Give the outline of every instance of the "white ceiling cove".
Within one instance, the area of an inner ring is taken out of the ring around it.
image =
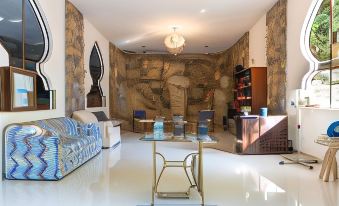
[[[259,20],[278,0],[70,0],[96,28],[109,40],[121,49],[126,50],[141,52],[145,50],[154,53],[161,52],[166,50],[163,43],[165,36],[172,32],[172,26],[178,27],[177,31],[185,37],[186,41],[186,46],[183,53],[205,53],[218,52],[227,49],[233,44]]]

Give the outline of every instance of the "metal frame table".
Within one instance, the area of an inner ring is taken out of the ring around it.
[[[201,136],[193,134],[186,134],[184,138],[179,138],[175,137],[170,133],[165,133],[162,138],[154,138],[153,134],[147,134],[139,139],[142,141],[147,141],[152,142],[153,173],[152,184],[152,200],[151,205],[154,206],[155,204],[155,194],[160,198],[189,198],[191,188],[197,188],[198,191],[201,197],[201,205],[205,205],[204,193],[203,174],[203,143],[216,143],[215,138],[207,135]],[[165,168],[176,167],[183,168],[186,175],[190,183],[190,186],[186,192],[158,192],[157,188]],[[167,160],[161,153],[157,152],[156,145],[157,142],[180,142],[185,143],[189,142],[198,144],[198,152],[188,154],[182,161],[171,161]],[[158,178],[157,174],[157,169],[156,157],[157,155],[161,157],[163,161],[163,167]],[[198,158],[198,178],[196,178],[195,163],[196,158]],[[191,169],[192,175],[191,179],[186,169]],[[192,155],[192,161],[190,165],[186,163]]]

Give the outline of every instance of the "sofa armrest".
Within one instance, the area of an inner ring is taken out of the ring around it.
[[[112,122],[113,127],[120,127],[122,123],[120,123],[122,122],[116,119],[110,119],[111,124]]]
[[[9,143],[11,141],[21,141],[25,138],[42,138],[42,137],[46,139],[58,137],[58,134],[56,134],[52,131],[49,131],[36,125],[22,124],[12,124],[7,126],[4,130],[5,139],[5,143]]]
[[[26,124],[13,124],[6,127],[4,131],[5,139],[5,175],[7,179],[41,179],[42,175],[46,179],[58,179],[62,176],[58,166],[52,167],[50,165],[59,165],[57,158],[49,158],[59,155],[60,136],[50,131],[44,129],[36,125]],[[34,159],[40,160],[36,163]],[[35,162],[34,165],[31,161]]]

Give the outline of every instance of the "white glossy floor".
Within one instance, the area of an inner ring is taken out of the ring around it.
[[[113,150],[105,150],[96,157],[60,181],[56,182],[16,181],[1,181],[0,196],[0,205],[5,206],[69,206],[132,206],[149,204],[151,199],[151,144],[139,141],[137,134],[125,133],[122,138],[122,145]],[[312,171],[300,166],[290,165],[281,166],[277,164],[282,158],[278,156],[241,156],[210,149],[204,151],[205,187],[206,203],[210,205],[226,206],[240,206],[244,205],[273,206],[334,206],[339,205],[339,183],[335,182],[324,183],[318,179],[319,165]],[[159,190],[185,190],[188,184],[181,168],[171,169],[164,174],[164,181],[160,183]],[[162,144],[157,148],[166,154],[169,159],[181,158],[196,148],[190,144]],[[191,200],[155,200],[163,205],[181,205],[199,203],[199,196],[193,192]]]

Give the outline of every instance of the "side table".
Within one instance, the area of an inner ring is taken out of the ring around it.
[[[328,136],[324,135],[319,137],[314,141],[318,144],[329,147],[324,157],[319,177],[321,180],[322,178],[324,182],[328,182],[331,171],[332,170],[334,182],[338,179],[337,162],[336,158],[336,154],[339,149],[339,138],[329,138]]]

